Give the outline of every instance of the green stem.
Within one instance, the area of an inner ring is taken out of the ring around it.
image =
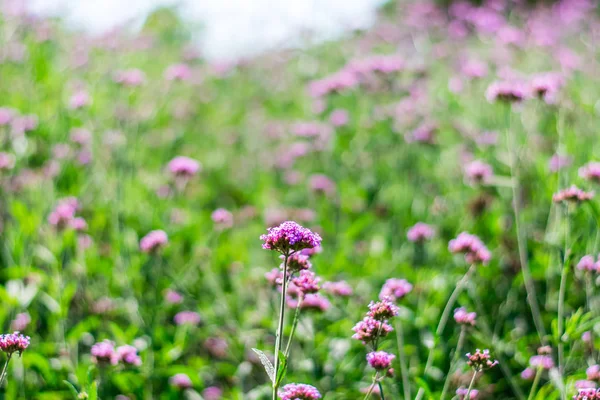
[[[396,319],[396,334],[398,350],[401,375],[402,382],[404,395],[405,399],[410,399],[410,385],[408,373],[405,359],[404,346],[404,336],[402,327],[402,323],[399,316]]]
[[[477,376],[478,371],[476,370],[475,370],[472,377],[471,381],[466,394],[465,399],[470,399],[470,394],[473,388],[476,376]]]
[[[6,362],[4,366],[0,375],[0,386],[1,388],[6,379],[7,373],[7,369],[12,356],[12,354],[8,354]]]
[[[449,386],[451,377],[455,366],[462,351],[463,346],[466,335],[466,327],[462,324],[457,345],[452,360],[450,364],[449,370],[445,380],[440,400],[444,400],[446,396]]]
[[[369,388],[368,393],[367,391],[365,398],[362,400],[366,400],[369,398],[373,391],[378,379],[378,372],[376,372],[375,377],[374,375],[373,381]]]
[[[385,398],[382,383],[381,385],[381,381],[377,381],[380,392],[380,396],[381,400],[385,400]]]
[[[287,284],[287,269],[289,254],[285,254],[283,273],[282,292],[281,297],[279,318],[278,327],[276,335],[276,342],[274,360],[275,361],[274,366],[275,371],[274,378],[272,396],[272,400],[277,400],[277,396],[278,384],[277,379],[279,367],[279,352],[281,351],[284,322],[285,307]]]
[[[541,376],[542,368],[538,367],[536,371],[536,373],[532,387],[530,393],[528,397],[528,400],[532,400],[534,399],[534,395],[537,389]]]

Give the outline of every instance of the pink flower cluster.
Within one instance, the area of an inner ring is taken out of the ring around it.
[[[578,172],[579,176],[587,180],[592,181],[596,183],[600,183],[600,162],[591,162],[581,167]]]
[[[185,389],[190,388],[194,385],[193,384],[191,380],[187,374],[183,373],[179,373],[174,375],[169,379],[170,384],[175,387],[179,389]]]
[[[435,235],[435,231],[433,227],[427,224],[422,222],[418,222],[408,230],[407,235],[407,239],[412,242],[421,243],[425,241],[430,240]]]
[[[59,201],[56,207],[50,214],[48,218],[49,223],[59,229],[63,229],[67,227],[80,231],[87,229],[87,224],[83,218],[76,217],[75,215],[79,208],[79,204],[77,199],[73,197],[69,197]]]
[[[352,338],[363,342],[363,344],[372,344],[380,338],[387,336],[394,329],[385,321],[379,321],[367,316],[361,321],[356,324],[353,328],[353,330],[355,333]]]
[[[179,177],[190,178],[199,172],[201,168],[201,166],[199,162],[191,158],[183,156],[177,156],[171,160],[168,164],[168,169],[174,176]]]
[[[573,400],[600,400],[600,389],[588,388],[584,389],[579,390],[577,395],[573,396]]]
[[[469,163],[465,166],[465,174],[467,178],[471,183],[476,184],[484,184],[489,182],[493,175],[493,170],[490,165],[479,160],[476,160]]]
[[[586,376],[588,380],[595,381],[600,381],[600,365],[595,364],[587,368],[586,372]]]
[[[584,255],[577,264],[576,267],[578,270],[585,271],[596,272],[600,272],[600,258],[597,262],[592,255]]]
[[[370,366],[376,370],[381,371],[387,371],[391,366],[392,361],[395,359],[395,355],[393,355],[383,351],[375,351],[367,354],[366,359]]]
[[[498,364],[498,361],[492,361],[490,357],[489,351],[490,350],[486,349],[482,351],[480,349],[476,349],[476,352],[472,354],[468,353],[466,354],[467,360],[467,365],[468,365],[477,371],[482,371],[482,370],[491,368]]]
[[[140,240],[140,250],[145,253],[152,253],[156,251],[160,248],[164,246],[168,243],[168,237],[166,233],[162,230],[152,230],[145,236]]]
[[[498,101],[507,102],[519,102],[524,100],[529,97],[527,87],[522,82],[516,81],[499,81],[491,84],[486,91],[486,98],[490,103]]]
[[[455,253],[464,253],[467,262],[473,264],[481,264],[485,265],[491,260],[491,253],[483,243],[477,236],[465,232],[461,232],[455,239],[450,240],[448,247],[450,252]]]
[[[392,301],[396,301],[401,299],[413,290],[413,285],[404,279],[390,278],[383,285],[379,295],[379,299],[391,299]]]
[[[390,318],[394,317],[398,315],[399,309],[389,298],[386,298],[377,302],[371,302],[369,305],[369,310],[367,313],[367,317],[369,317],[379,321],[384,321]]]
[[[268,233],[259,237],[263,242],[262,249],[274,250],[286,255],[305,249],[310,249],[320,246],[322,239],[318,234],[311,231],[292,221],[287,221],[276,227],[268,228]]]
[[[99,364],[107,365],[109,364],[116,365],[120,362],[126,365],[140,366],[142,362],[141,359],[137,353],[138,350],[134,346],[126,345],[115,348],[114,342],[107,340],[93,344],[90,351],[94,361]]]
[[[29,346],[30,342],[30,337],[22,335],[18,332],[15,332],[11,334],[4,334],[0,335],[0,350],[8,354],[9,356],[16,352],[18,352],[20,356],[24,350]]]
[[[474,312],[467,312],[467,310],[463,307],[461,307],[454,310],[454,319],[458,324],[465,325],[469,325],[474,326],[477,314]]]
[[[197,312],[191,311],[181,311],[175,315],[173,319],[176,325],[192,325],[194,326],[197,325],[201,322],[201,317]]]
[[[233,214],[229,211],[223,208],[218,208],[211,214],[211,218],[213,221],[219,228],[224,229],[231,228],[234,222],[233,218]]]
[[[310,385],[304,384],[287,384],[279,391],[278,395],[281,400],[317,400],[321,398],[320,392],[314,387]]]
[[[459,400],[466,400],[467,392],[468,394],[468,389],[463,387],[456,389],[456,394]],[[473,388],[469,394],[469,400],[473,400],[478,398],[479,391]]]
[[[586,192],[580,189],[577,186],[573,185],[566,189],[562,190],[558,192],[553,195],[553,201],[557,203],[563,202],[578,203],[582,202],[587,201],[593,198],[595,192]]]
[[[325,282],[323,285],[323,289],[332,295],[344,297],[350,296],[353,294],[353,290],[351,286],[347,282],[343,281],[336,282]]]
[[[114,77],[114,81],[124,86],[133,87],[144,85],[146,81],[146,76],[144,72],[138,69],[128,69],[130,70],[125,70],[117,72]]]

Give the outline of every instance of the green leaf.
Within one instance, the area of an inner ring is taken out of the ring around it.
[[[88,393],[88,399],[91,400],[98,400],[98,385],[97,381],[94,381],[90,386]]]
[[[421,378],[417,377],[415,377],[415,381],[416,381],[420,388],[424,389],[425,392],[427,396],[427,398],[433,398],[431,391],[426,381]]]
[[[271,381],[271,382],[275,383],[275,369],[272,364],[268,358],[261,350],[255,348],[251,348],[258,356],[265,370]]]
[[[74,399],[77,400],[78,398],[79,393],[75,386],[70,382],[67,380],[63,380],[63,383],[68,387],[70,391],[73,395]]]
[[[287,359],[283,352],[279,351],[279,367],[277,371],[276,384],[278,387],[285,377],[287,370]]]

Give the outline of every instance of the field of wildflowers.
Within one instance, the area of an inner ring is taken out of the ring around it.
[[[600,113],[600,13],[594,0],[564,0],[534,7],[515,0],[487,0],[478,6],[459,1],[444,9],[428,1],[397,0],[386,4],[375,27],[339,40],[225,63],[208,61],[192,46],[187,29],[167,10],[158,10],[135,35],[120,30],[94,37],[65,29],[59,20],[33,18],[14,0],[0,0],[0,323],[2,327],[0,391],[4,399],[216,400],[221,399],[343,400],[356,399],[600,399],[600,284],[600,201],[594,194],[600,183],[599,117]]]

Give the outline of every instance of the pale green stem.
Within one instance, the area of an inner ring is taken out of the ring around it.
[[[472,377],[471,381],[466,394],[465,397],[465,399],[470,399],[470,394],[473,388],[476,376],[477,376],[478,371],[476,370],[475,370]]]
[[[538,367],[536,371],[536,373],[532,387],[530,393],[528,397],[528,400],[533,400],[534,398],[535,393],[539,384],[540,379],[542,374],[542,368]]]
[[[362,400],[367,400],[370,396],[371,395],[378,380],[378,372],[376,372],[375,377],[374,375],[373,381],[369,388],[368,393],[367,391],[365,398]]]
[[[277,396],[278,384],[277,379],[279,368],[279,352],[281,351],[284,322],[285,307],[287,284],[287,267],[289,254],[286,254],[284,260],[283,276],[282,289],[278,327],[276,335],[276,342],[274,360],[274,369],[275,371],[274,376],[272,396],[272,400],[277,400]]]
[[[298,302],[296,307],[295,312],[294,318],[290,335],[288,339],[288,342],[284,353],[287,359],[288,356],[289,358],[290,347],[297,327],[299,319],[301,303],[302,303],[302,297],[301,294],[298,298]]]
[[[564,387],[564,381],[563,377],[564,371],[564,345],[562,338],[564,331],[564,313],[567,277],[569,270],[569,264],[567,261],[567,257],[570,226],[568,211],[566,217],[565,240],[565,244],[559,291],[557,324],[558,358],[558,369],[561,375],[561,380]],[[563,389],[561,392],[561,399],[565,400],[566,396]]]
[[[6,379],[8,366],[12,356],[12,354],[8,354],[6,362],[4,366],[0,375],[0,388],[3,385]]]

